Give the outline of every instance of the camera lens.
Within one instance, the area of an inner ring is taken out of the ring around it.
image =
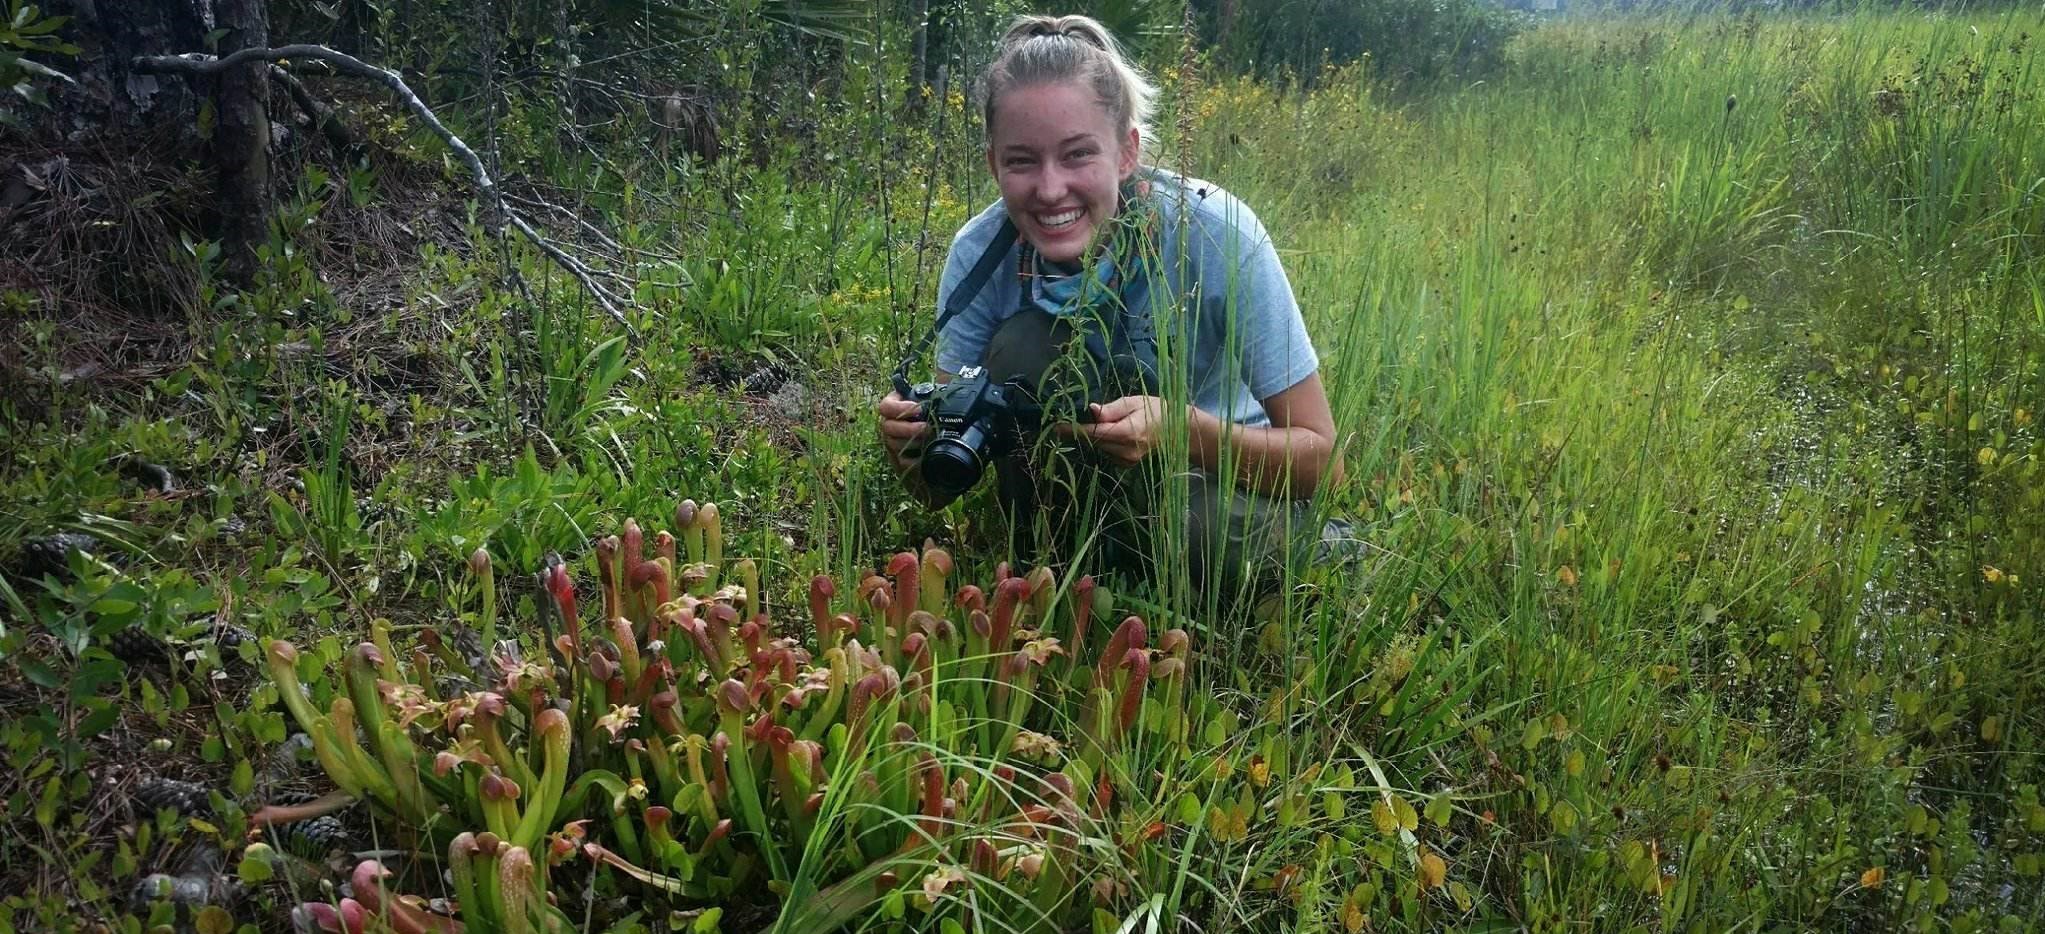
[[[921,470],[925,482],[933,491],[946,496],[959,495],[975,486],[984,473],[985,461],[982,453],[986,443],[986,435],[980,423],[974,423],[956,435],[942,435],[931,441],[922,455]]]

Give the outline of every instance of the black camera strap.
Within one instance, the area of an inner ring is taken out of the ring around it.
[[[1018,239],[1019,233],[1012,220],[1004,217],[999,228],[975,264],[954,290],[933,325],[909,350],[900,363],[893,377],[894,388],[904,399],[910,396],[911,383],[908,378],[908,371],[913,362],[929,349],[943,328],[972,302],[1003,263]]]

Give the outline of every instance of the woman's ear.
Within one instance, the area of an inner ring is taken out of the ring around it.
[[[986,163],[990,173],[998,177],[997,165],[995,151],[991,142],[986,148],[985,153]]]
[[[1126,179],[1136,171],[1141,162],[1141,134],[1137,128],[1130,127],[1122,146],[1118,170],[1118,177]]]

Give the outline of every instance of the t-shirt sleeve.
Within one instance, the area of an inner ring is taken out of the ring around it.
[[[1223,320],[1234,322],[1234,343],[1240,348],[1241,378],[1253,397],[1261,401],[1294,386],[1317,371],[1319,362],[1288,278],[1268,233],[1248,206],[1226,194],[1207,205],[1217,219],[1209,245],[1217,269],[1226,271],[1224,283],[1203,282],[1203,289],[1224,289]]]
[[[954,376],[964,367],[977,365],[982,359],[986,345],[997,323],[992,312],[991,289],[984,283],[979,293],[938,333],[934,358],[935,367]],[[979,224],[969,224],[955,236],[941,274],[935,314],[940,315],[986,248],[988,238],[977,236]]]

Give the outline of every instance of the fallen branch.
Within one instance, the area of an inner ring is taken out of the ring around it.
[[[395,71],[371,65],[349,55],[321,45],[297,44],[274,48],[247,48],[223,57],[197,53],[169,56],[138,56],[132,63],[139,72],[188,75],[212,75],[252,61],[278,63],[293,59],[311,59],[328,63],[340,73],[383,84],[419,120],[448,146],[474,177],[483,204],[485,225],[494,236],[503,237],[503,227],[508,224],[579,281],[613,319],[635,334],[635,330],[620,308],[618,300],[597,281],[590,267],[553,245],[510,207],[479,157],[466,143],[444,125],[434,113]]]
[[[337,812],[354,803],[357,799],[348,793],[337,791],[311,801],[292,805],[265,804],[249,817],[250,825],[260,828],[284,825],[312,819]]]
[[[336,152],[351,159],[360,153],[360,146],[332,110],[312,95],[297,77],[279,65],[270,66],[270,78],[285,90],[313,126]]]
[[[509,194],[509,200],[520,203],[529,208],[542,209],[563,216],[574,222],[585,232],[604,246],[620,253],[625,252],[625,248],[608,235],[573,211],[548,201],[535,195],[531,197],[521,197],[515,194]]]

